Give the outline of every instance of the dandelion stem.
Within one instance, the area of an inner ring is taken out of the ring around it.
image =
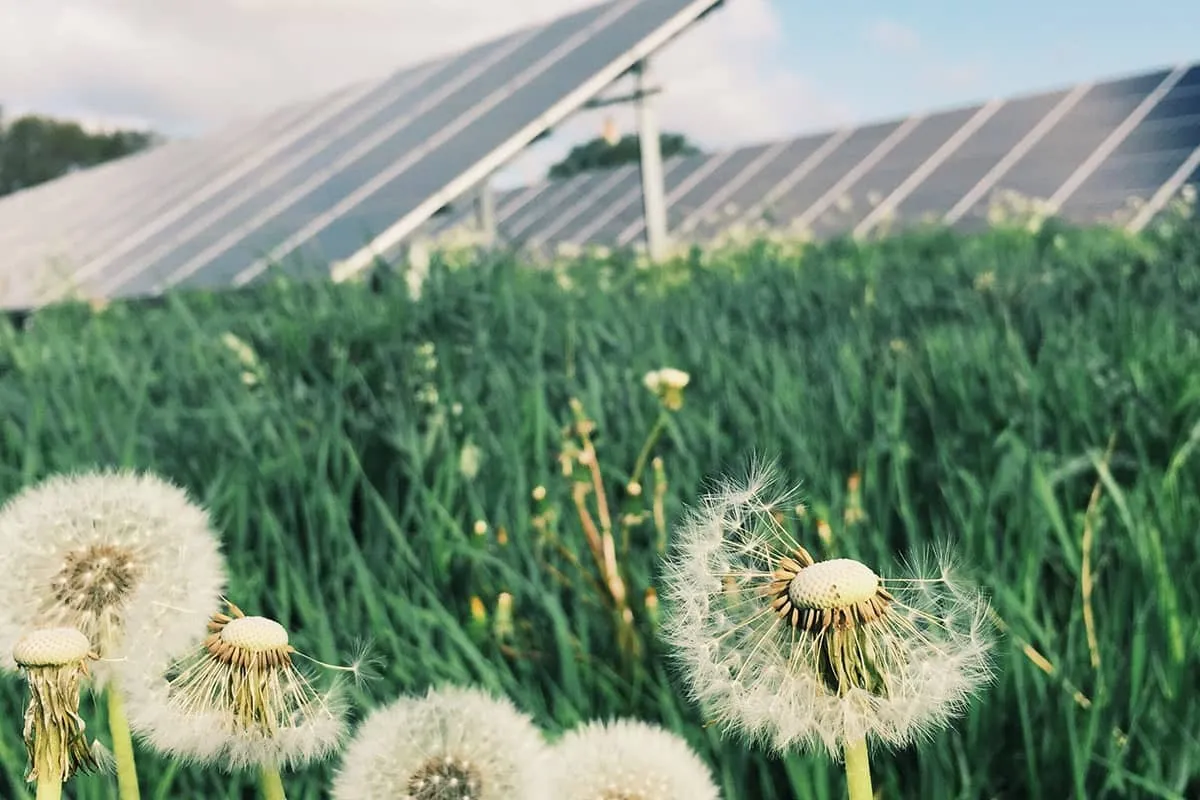
[[[849,800],[872,800],[873,796],[872,783],[866,741],[864,737],[855,742],[848,743],[845,747],[844,753],[848,795]]]
[[[281,777],[277,768],[265,766],[261,768],[260,781],[263,800],[286,800],[286,797]]]
[[[36,793],[36,800],[60,800],[62,796],[62,783],[57,776],[48,775],[38,779]]]
[[[113,745],[113,752],[118,783],[119,797],[123,800],[140,800],[140,792],[131,734],[121,694],[110,686],[107,691],[108,722]]]
[[[665,427],[669,416],[667,410],[662,410],[649,433],[637,458],[630,478],[630,482],[641,482],[641,477],[652,449]]]

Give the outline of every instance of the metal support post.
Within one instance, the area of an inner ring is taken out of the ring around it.
[[[640,150],[640,166],[643,200],[644,224],[648,257],[653,261],[659,261],[665,256],[668,242],[667,235],[664,182],[658,123],[651,102],[653,91],[649,85],[648,64],[644,59],[635,69],[637,84],[637,109]]]
[[[476,222],[485,245],[490,246],[494,244],[496,235],[494,194],[490,179],[485,179],[477,188],[474,199]]]

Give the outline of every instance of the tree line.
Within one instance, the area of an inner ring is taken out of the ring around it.
[[[131,130],[87,131],[78,123],[35,114],[19,116],[8,122],[0,109],[0,197],[48,181],[66,174],[138,152],[158,142],[160,137],[151,132]]]

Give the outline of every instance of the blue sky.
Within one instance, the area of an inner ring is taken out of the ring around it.
[[[772,0],[785,29],[779,53],[788,68],[808,77],[821,95],[841,103],[855,120],[877,119],[1059,87],[1082,81],[1144,71],[1178,62],[1200,61],[1200,1],[1162,0],[1076,2],[1016,0],[1000,3],[955,3],[938,0],[902,3],[871,0],[841,4]]]

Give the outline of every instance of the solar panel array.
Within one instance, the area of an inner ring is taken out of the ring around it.
[[[818,238],[849,232],[861,235],[882,227],[934,220],[965,228],[984,226],[992,200],[1004,191],[1042,200],[1044,209],[1076,222],[1118,221],[1134,229],[1144,226],[1185,184],[1200,182],[1200,64],[1196,64],[1055,91],[707,155],[675,157],[664,162],[669,230],[676,241],[706,241],[736,226],[804,229]],[[623,246],[637,244],[643,231],[637,168],[621,167],[502,192],[495,199],[496,235],[501,242],[535,249],[568,245]],[[436,238],[471,225],[470,209],[458,208],[427,223],[420,235]]]
[[[543,132],[722,1],[718,0],[614,0],[491,41],[461,53],[404,69],[381,81],[364,82],[309,102],[300,103],[198,140],[173,143],[0,199],[0,306],[27,309],[73,294],[95,297],[155,295],[171,287],[239,286],[258,277],[273,262],[302,275],[305,267],[328,276],[330,263],[352,268],[368,265],[373,254],[400,240],[446,202],[463,193]]]

